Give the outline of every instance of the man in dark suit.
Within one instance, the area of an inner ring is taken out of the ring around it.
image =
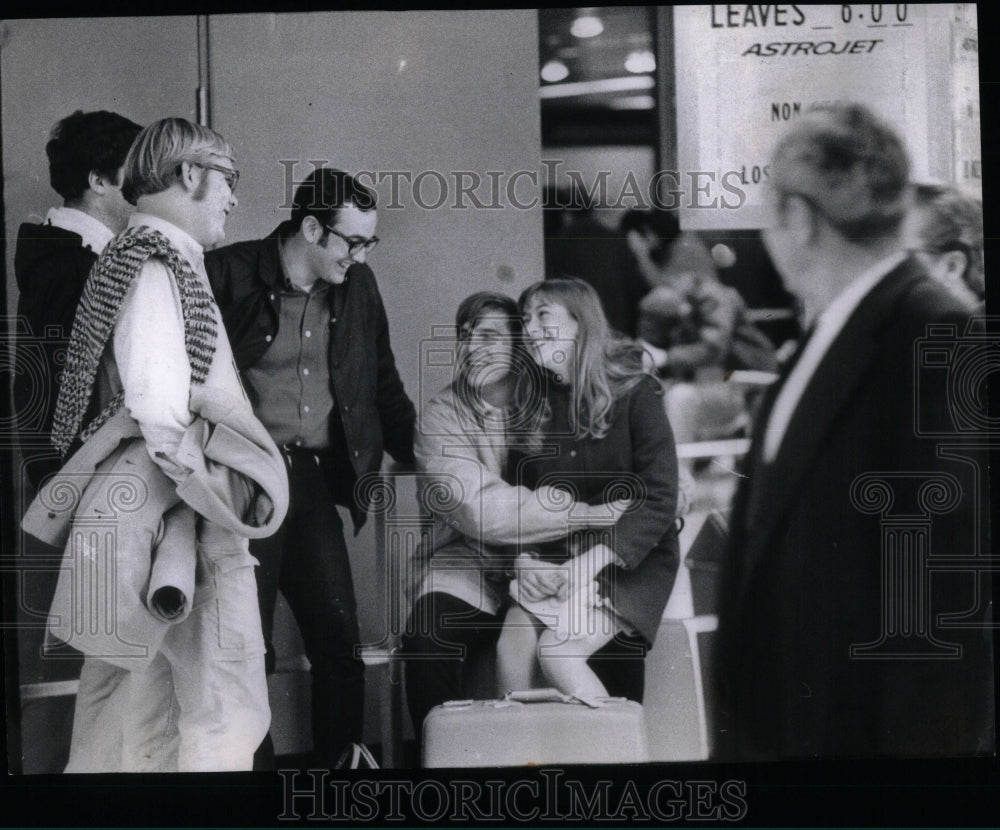
[[[770,175],[772,221],[764,236],[770,254],[792,291],[801,296],[811,332],[759,410],[753,444],[731,517],[730,566],[724,579],[715,677],[721,693],[720,719],[734,757],[744,760],[814,757],[949,755],[993,751],[992,645],[989,629],[989,578],[978,554],[986,554],[980,489],[986,469],[981,452],[965,444],[955,420],[956,391],[950,386],[947,360],[961,352],[969,313],[905,254],[899,236],[910,166],[899,137],[862,106],[839,105],[810,112],[796,123],[775,149]],[[921,361],[928,332],[940,341],[944,365]]]

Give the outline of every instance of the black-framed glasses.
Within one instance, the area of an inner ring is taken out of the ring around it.
[[[910,249],[911,252],[922,253],[935,257],[942,256],[951,252],[956,251],[963,253],[967,259],[971,259],[972,255],[972,247],[969,245],[959,240],[952,240],[939,245],[927,244],[921,247]]]
[[[240,175],[239,171],[234,169],[199,161],[194,161],[193,164],[204,169],[217,171],[222,173],[232,193],[235,191]]]
[[[367,239],[354,237],[354,238],[346,236],[330,226],[322,225],[326,230],[334,234],[343,240],[348,246],[348,252],[350,256],[354,256],[362,250],[367,253],[374,249],[379,241],[379,236],[373,236]]]

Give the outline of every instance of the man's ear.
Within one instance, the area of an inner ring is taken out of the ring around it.
[[[104,195],[109,188],[113,187],[113,182],[109,181],[103,174],[96,170],[91,170],[88,176],[88,185],[91,190],[100,195]]]
[[[957,285],[963,284],[963,277],[968,266],[968,257],[963,251],[957,250],[951,250],[942,255],[942,259],[944,263],[944,273],[948,279],[953,281]]]
[[[804,247],[816,241],[819,231],[818,216],[807,200],[797,194],[792,193],[786,196],[782,211],[782,222],[791,232],[795,241],[799,246]]]
[[[184,189],[189,192],[196,191],[206,171],[194,164],[188,161],[182,161],[178,166],[178,180]]]
[[[317,217],[312,215],[308,215],[303,218],[300,226],[300,230],[304,239],[311,244],[315,244],[322,239],[324,231],[324,227]]]

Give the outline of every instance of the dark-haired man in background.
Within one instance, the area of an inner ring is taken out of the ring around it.
[[[274,672],[273,617],[279,587],[297,620],[312,671],[312,727],[315,763],[333,767],[346,745],[362,740],[364,666],[356,652],[360,639],[351,569],[337,504],[349,508],[356,532],[364,522],[368,505],[358,501],[354,492],[357,479],[380,468],[384,446],[397,461],[412,462],[415,411],[399,377],[390,344],[387,318],[377,284],[365,258],[377,243],[375,194],[342,171],[325,168],[312,172],[295,192],[291,217],[262,240],[234,244],[207,254],[206,267],[255,411],[287,458],[291,496],[289,513],[278,534],[250,545],[260,564],[257,575],[262,621],[268,648],[268,670]],[[265,741],[258,762],[265,766],[270,751]]]
[[[107,243],[124,228],[134,208],[121,194],[122,168],[128,150],[142,128],[125,117],[109,111],[76,112],[56,123],[46,147],[51,187],[64,199],[62,207],[50,208],[43,223],[23,223],[19,229],[14,266],[19,295],[18,315],[26,329],[20,330],[14,393],[16,420],[28,477],[36,488],[44,477],[59,468],[59,459],[48,442],[58,387],[58,376],[61,366],[57,358],[70,334],[73,320],[88,273]]]
[[[598,294],[610,326],[621,334],[631,337],[636,335],[639,303],[648,288],[639,271],[623,233],[605,226],[595,215],[594,197],[573,185],[567,193],[559,194],[568,200],[562,211],[556,212],[548,204],[544,255],[546,279],[565,278],[578,278],[590,284]],[[562,205],[556,195],[556,207]]]

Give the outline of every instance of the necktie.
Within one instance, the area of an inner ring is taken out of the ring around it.
[[[767,463],[774,460],[779,446],[803,391],[804,385],[808,383],[810,372],[805,377],[793,376],[815,335],[819,326],[815,320],[805,334],[794,353],[782,367],[775,385],[775,392],[770,410],[766,414],[764,429],[761,434],[762,448],[761,457]],[[794,389],[788,388],[789,383],[798,388]]]

